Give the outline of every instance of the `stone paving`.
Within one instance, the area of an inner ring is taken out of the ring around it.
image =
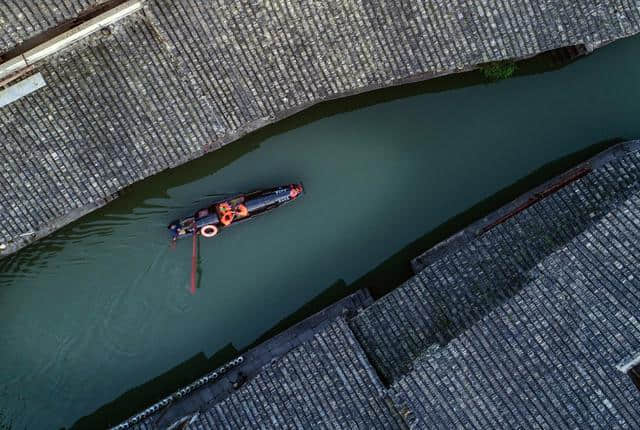
[[[583,44],[590,50],[617,39],[635,34],[640,30],[640,8],[637,1],[571,0],[410,1],[400,0],[348,1],[228,0],[146,0],[143,10],[36,65],[48,86],[0,110],[0,163],[0,244],[7,245],[2,256],[12,252],[111,199],[125,186],[218,148],[255,129],[327,99],[473,68],[483,62],[524,58],[559,47]],[[51,2],[6,0],[0,8],[0,54],[100,2],[69,0]]]

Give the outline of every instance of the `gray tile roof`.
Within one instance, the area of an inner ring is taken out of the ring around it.
[[[323,331],[339,317],[347,319],[359,310],[371,304],[373,300],[367,290],[359,290],[336,302],[251,349],[242,353],[242,363],[232,362],[232,366],[229,371],[223,372],[215,371],[219,376],[195,390],[189,395],[176,398],[180,390],[170,396],[170,403],[163,408],[159,408],[140,420],[140,430],[147,428],[165,428],[181,418],[204,408],[208,405],[222,401],[234,392],[233,384],[237,379],[240,371],[246,378],[251,378],[260,373],[263,367],[285,355],[291,350],[304,343],[308,343],[316,334]]]
[[[353,315],[335,316],[297,346],[261,367],[240,390],[208,404],[176,421],[190,429],[247,428],[397,428],[549,428],[640,428],[640,392],[630,377],[619,369],[636,365],[640,355],[640,140],[617,146],[589,161],[577,171],[589,173],[579,178],[572,173],[553,180],[475,224],[438,247],[437,258],[418,258],[419,273],[389,294]],[[506,213],[513,215],[482,235],[476,234]],[[523,210],[512,211],[532,196],[547,196]],[[165,428],[148,423],[146,428]]]
[[[448,344],[429,356],[420,357],[414,364],[414,370],[394,382],[391,388],[397,402],[413,411],[412,425],[416,428],[636,428],[640,425],[640,393],[628,376],[617,369],[616,365],[640,353],[640,197],[637,192],[615,206],[573,239],[545,258],[528,272],[529,279],[520,291],[470,326],[464,329]]]
[[[0,244],[13,240],[12,251],[32,239],[18,237],[31,232],[44,235],[50,227],[70,221],[75,209],[98,206],[129,184],[218,148],[252,130],[323,100],[472,67],[482,62],[525,57],[565,45],[584,44],[591,48],[640,31],[640,8],[636,2],[593,0],[554,0],[541,3],[537,0],[404,2],[396,0],[346,2],[335,0],[320,2],[278,0],[273,2],[217,0],[147,0],[144,10],[112,27],[110,36],[101,32],[46,61],[39,66],[48,86],[0,110],[0,161],[5,168],[0,173]],[[38,2],[9,0],[0,7],[0,50],[51,27],[89,5],[87,1]]]
[[[637,194],[640,189],[640,155],[637,151],[627,156],[611,161],[521,212],[483,235],[476,237],[433,262],[414,277],[367,309],[351,321],[351,325],[376,367],[390,381],[410,369],[414,359],[432,343],[444,344],[458,335],[483,315],[518,292],[531,281],[533,268],[554,251],[591,226],[627,198]]]
[[[283,429],[338,428],[385,429],[402,428],[403,422],[385,400],[386,393],[345,321],[340,316],[335,322],[317,334],[309,341],[289,352],[278,360],[264,367],[258,375],[231,396],[200,414],[197,421],[188,428],[194,429],[224,428],[233,429],[274,428]]]
[[[31,0],[3,0],[0,6],[0,54],[20,44],[25,40],[30,38],[76,17],[80,13],[95,5],[102,3],[107,0],[57,0],[53,1]]]

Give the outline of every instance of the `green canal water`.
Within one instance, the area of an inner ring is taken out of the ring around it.
[[[482,83],[478,73],[368,94],[316,107],[189,164],[162,174],[127,189],[119,200],[0,263],[0,423],[18,428],[100,427],[100,415],[77,421],[106,405],[102,415],[122,416],[224,358],[213,354],[226,348],[226,356],[251,344],[270,328],[331,287],[331,297],[337,297],[355,287],[368,286],[380,292],[401,282],[393,273],[408,277],[409,258],[438,238],[428,232],[451,233],[438,227],[467,211],[466,222],[482,214],[482,208],[470,209],[551,162],[584,150],[613,139],[640,137],[640,37],[618,42],[557,71],[520,76],[498,83]],[[195,210],[220,194],[287,183],[302,180],[307,191],[301,200],[200,244],[200,284],[196,296],[188,294],[191,242],[183,242],[174,250],[169,249],[165,226],[170,220]],[[512,193],[533,186],[534,178]]]

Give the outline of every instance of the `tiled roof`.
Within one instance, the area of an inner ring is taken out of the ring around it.
[[[640,356],[640,141],[619,145],[593,159],[575,171],[555,179],[485,218],[438,247],[437,259],[425,255],[417,259],[418,275],[354,316],[340,316],[293,349],[263,367],[238,391],[178,420],[189,429],[282,428],[382,428],[407,427],[423,429],[493,428],[640,428],[640,391],[621,369],[636,366]],[[540,200],[524,208],[521,203],[532,197]],[[379,369],[385,381],[380,380],[373,368]]]
[[[139,430],[145,430],[155,428],[165,428],[181,418],[206,407],[219,402],[230,396],[234,391],[233,384],[237,379],[240,373],[246,378],[251,378],[260,373],[263,367],[273,362],[292,350],[312,340],[318,333],[322,332],[338,318],[349,318],[372,302],[372,298],[366,290],[359,290],[336,302],[251,349],[242,353],[242,360],[240,364],[237,357],[226,372],[213,371],[218,376],[194,390],[190,390],[189,395],[179,395],[184,389],[179,390],[168,396],[171,402],[164,402],[160,401],[156,408],[151,405],[151,413],[145,414],[137,420]],[[129,418],[129,422],[133,421],[134,417]]]
[[[637,194],[640,190],[640,154],[636,151],[629,155],[613,160],[538,202],[482,235],[449,252],[426,267],[416,276],[368,308],[350,323],[376,367],[387,379],[392,380],[409,370],[414,359],[432,343],[444,344],[455,337],[493,308],[516,294],[533,279],[532,269],[558,248],[563,246],[619,205],[621,201]]]
[[[313,1],[147,0],[142,11],[110,28],[111,33],[101,32],[38,65],[47,86],[0,110],[0,161],[4,167],[0,174],[0,243],[13,242],[8,252],[26,244],[32,231],[37,238],[82,212],[99,205],[131,183],[215,149],[253,130],[320,101],[366,90],[457,71],[488,61],[526,57],[561,46],[584,44],[591,48],[640,31],[640,8],[636,2],[581,0],[470,2],[466,1],[406,2],[387,0],[357,2]],[[89,2],[77,0],[46,2],[9,0],[1,9],[0,50],[47,29],[89,6]]]
[[[0,55],[26,40],[56,26],[74,18],[89,8],[107,0],[57,0],[53,1],[31,0],[3,0],[0,6]]]
[[[395,381],[391,389],[397,402],[413,411],[412,424],[417,428],[637,428],[640,424],[640,393],[628,376],[617,369],[616,365],[640,353],[640,195],[636,192],[615,206],[573,239],[545,258],[528,273],[528,280],[516,294],[468,327],[457,326],[461,331],[452,341],[431,355],[416,360],[413,371]]]
[[[229,397],[206,411],[201,412],[196,421],[188,428],[195,429],[226,428],[235,429],[272,428],[285,429],[338,428],[385,429],[402,428],[404,422],[385,399],[386,393],[345,321],[340,316],[335,322],[317,334],[309,341],[289,352],[281,358],[263,368],[257,376]]]

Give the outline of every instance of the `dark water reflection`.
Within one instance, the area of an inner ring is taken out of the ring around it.
[[[341,278],[348,286],[431,230],[543,165],[607,139],[640,136],[637,114],[640,103],[640,38],[620,42],[557,72],[525,76],[490,85],[464,85],[478,79],[473,75],[438,82],[463,82],[462,87],[439,92],[437,82],[362,96],[316,108],[187,165],[159,175],[125,191],[122,198],[9,259],[0,261],[0,411],[14,421],[14,428],[54,428],[69,425],[125,392],[204,352],[207,357],[223,347],[244,348],[261,334]],[[164,230],[168,221],[196,209],[216,195],[295,181],[302,180],[308,192],[300,201],[201,244],[201,287],[195,297],[188,295],[191,244],[183,243],[171,251]],[[392,281],[367,278],[371,283]]]

